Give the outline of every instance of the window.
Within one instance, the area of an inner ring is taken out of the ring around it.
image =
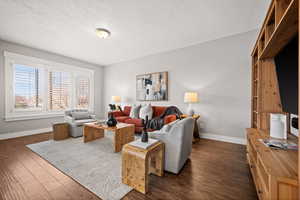
[[[71,95],[72,91],[71,92],[72,86],[71,77],[71,73],[67,72],[64,72],[53,71],[49,72],[49,110],[64,110],[70,108],[71,102],[70,104],[71,99]]]
[[[5,52],[5,85],[6,95],[5,118],[7,121],[27,119],[44,118],[51,117],[62,116],[65,109],[81,108],[88,109],[93,112],[94,84],[94,72],[88,69],[62,64],[25,56],[8,52]]]
[[[78,86],[77,91],[77,107],[80,108],[88,108],[89,103],[90,89],[89,82],[90,82],[88,78],[86,77],[79,77],[77,81]]]
[[[14,64],[14,108],[17,109],[32,109],[41,108],[42,106],[42,100],[40,97],[40,87],[39,69],[32,67],[22,65],[18,64]]]

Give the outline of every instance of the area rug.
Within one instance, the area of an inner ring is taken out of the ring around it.
[[[32,150],[48,161],[58,169],[65,173],[104,200],[119,200],[129,192],[133,189],[132,188],[122,183],[121,176],[121,153],[113,153],[112,140],[106,132],[106,137],[87,143],[83,143],[83,138],[71,138],[60,141],[55,141],[51,140],[39,143],[26,145]]]

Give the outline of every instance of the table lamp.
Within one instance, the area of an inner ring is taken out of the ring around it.
[[[184,96],[184,102],[189,104],[187,111],[187,113],[189,116],[193,116],[194,115],[194,111],[192,107],[193,102],[194,103],[197,103],[198,101],[198,94],[195,92],[186,92]]]
[[[112,96],[112,103],[114,104],[110,104],[111,110],[116,110],[118,106],[117,104],[121,102],[121,97],[119,96]]]
[[[120,103],[121,101],[121,97],[119,96],[112,96],[112,102],[116,104],[116,103]]]

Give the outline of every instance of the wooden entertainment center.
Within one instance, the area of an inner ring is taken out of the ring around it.
[[[279,113],[288,114],[284,112],[281,101],[275,62],[275,58],[282,49],[286,47],[289,42],[298,36],[299,24],[299,0],[272,0],[262,27],[252,53],[252,91],[251,128],[247,129],[247,158],[251,172],[257,191],[258,196],[260,200],[281,200],[300,199],[299,191],[298,162],[298,151],[288,150],[277,150],[267,147],[258,140],[270,137],[270,113]],[[289,133],[288,140],[298,143],[298,138]]]

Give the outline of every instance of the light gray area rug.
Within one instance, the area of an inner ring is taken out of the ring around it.
[[[121,176],[121,153],[114,153],[113,150],[111,137],[107,137],[108,133],[104,138],[83,144],[83,138],[71,138],[60,141],[51,140],[26,146],[38,154],[64,173],[68,175],[104,200],[119,200],[129,192],[133,189],[132,188],[122,183]]]

